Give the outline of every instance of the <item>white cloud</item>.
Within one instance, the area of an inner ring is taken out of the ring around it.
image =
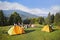
[[[35,14],[39,16],[43,15],[48,14],[48,11],[44,9],[34,8],[36,9],[32,9],[30,12],[33,14]]]
[[[29,11],[29,9],[21,4],[14,2],[16,3],[5,2],[7,1],[3,2],[0,1],[0,9],[5,10],[18,10]]]
[[[32,14],[34,14],[40,16],[45,16],[43,15],[48,14],[48,12],[54,13],[60,11],[60,6],[53,6],[48,9],[46,8],[40,8],[42,9],[38,8],[32,8],[32,9],[25,6],[21,4],[14,2],[15,3],[5,2],[7,1],[3,2],[0,1],[0,11],[1,9],[4,10],[20,10],[31,13]]]
[[[50,9],[51,14],[52,13],[55,13],[60,11],[60,6],[52,6]]]

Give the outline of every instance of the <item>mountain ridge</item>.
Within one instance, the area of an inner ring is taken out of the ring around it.
[[[5,16],[8,17],[14,12],[17,12],[23,19],[30,18],[37,18],[39,16],[35,15],[34,15],[30,13],[19,10],[3,10]]]

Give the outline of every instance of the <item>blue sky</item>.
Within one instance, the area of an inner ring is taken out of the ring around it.
[[[19,3],[26,6],[30,8],[48,8],[54,5],[60,5],[60,0],[0,0],[2,1],[15,2]]]
[[[50,14],[55,14],[55,13],[60,11],[60,0],[0,0],[0,11],[1,9],[4,10],[20,10],[31,13],[32,14],[40,16],[46,15],[50,12],[52,13]]]

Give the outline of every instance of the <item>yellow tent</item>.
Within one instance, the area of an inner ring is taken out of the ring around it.
[[[42,30],[43,31],[48,32],[52,32],[53,30],[51,29],[53,28],[48,25],[47,25],[43,27]]]
[[[11,35],[21,34],[25,33],[24,29],[21,27],[17,25],[12,27],[8,30],[8,34]]]

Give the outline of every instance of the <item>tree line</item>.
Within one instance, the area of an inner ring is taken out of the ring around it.
[[[48,24],[49,25],[53,24],[59,26],[60,26],[60,12],[55,13],[57,14],[52,14],[49,12],[47,17],[45,17],[45,18],[41,16],[37,18],[27,18],[24,20],[22,20],[22,17],[18,14],[20,13],[14,12],[9,16],[11,17],[6,17],[3,12],[3,10],[0,10],[0,26],[11,25],[15,24],[13,23],[18,23],[29,24],[33,24],[37,23],[43,25]]]
[[[4,16],[3,10],[0,10],[0,26],[11,25],[15,24],[13,23],[19,23],[17,22],[21,23],[22,21],[21,17],[20,16],[17,12],[13,12],[10,16],[11,17],[8,17]]]

